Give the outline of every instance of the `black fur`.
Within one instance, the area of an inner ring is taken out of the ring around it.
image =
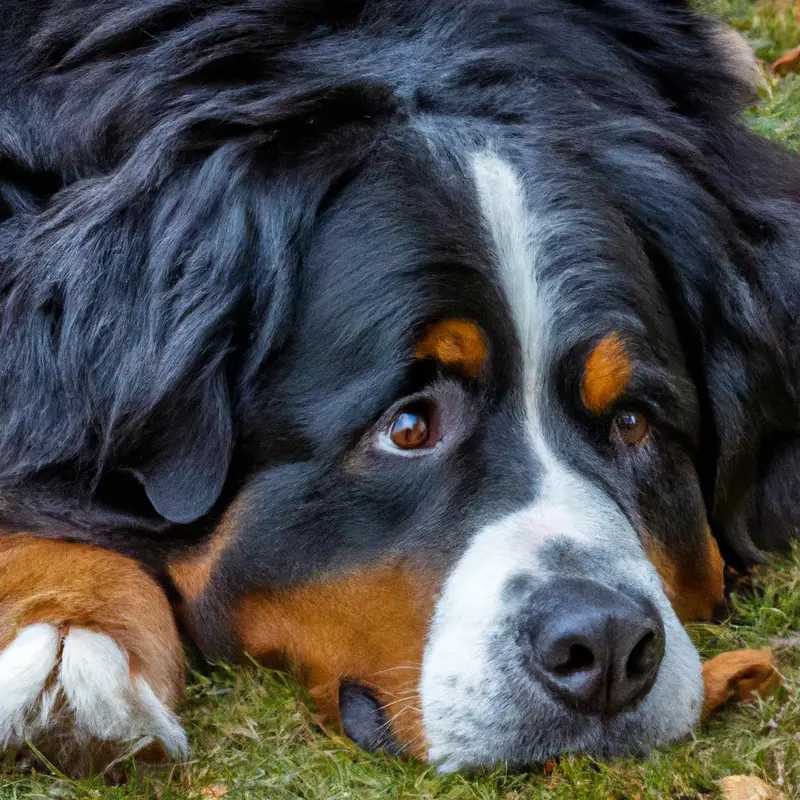
[[[684,367],[700,405],[697,431],[683,433],[713,527],[730,558],[752,563],[763,549],[785,546],[798,523],[798,253],[800,249],[800,170],[796,158],[746,132],[737,115],[750,93],[716,51],[712,25],[677,2],[550,0],[523,2],[388,0],[329,2],[322,0],[5,1],[0,50],[0,519],[6,530],[93,541],[154,562],[202,536],[254,475],[265,482],[253,513],[274,519],[303,496],[305,514],[338,522],[285,560],[277,531],[268,554],[270,581],[305,569],[309,560],[325,566],[339,549],[377,547],[368,541],[341,543],[342,514],[355,531],[367,531],[364,508],[332,500],[336,459],[415,379],[407,374],[409,344],[429,319],[449,313],[479,319],[497,341],[493,388],[485,400],[501,411],[480,429],[511,439],[515,422],[501,410],[515,370],[513,331],[483,259],[459,165],[446,154],[457,144],[500,138],[513,150],[534,146],[564,180],[604,213],[628,270],[604,283],[600,304],[614,308],[619,280],[631,299],[621,315],[643,314],[665,338],[652,349]],[[476,456],[464,485],[500,485],[497,507],[525,494],[506,448],[487,455]],[[452,510],[436,484],[408,476],[408,491],[429,493],[427,534]],[[381,233],[367,237],[354,221],[372,216]],[[652,273],[635,275],[633,253],[644,254]],[[453,264],[464,265],[462,277],[445,292]],[[585,341],[594,323],[584,315],[577,324]],[[661,321],[667,308],[678,338]]]

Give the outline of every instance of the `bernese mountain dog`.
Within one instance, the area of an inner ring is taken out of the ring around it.
[[[414,754],[448,770],[506,762],[525,765],[565,750],[605,755],[650,749],[689,734],[704,699],[700,658],[680,623],[711,616],[724,599],[724,565],[741,570],[788,543],[800,522],[800,164],[795,156],[749,132],[738,118],[754,87],[718,24],[678,0],[3,0],[0,62],[0,751],[30,742],[64,768],[153,739],[176,758],[187,750],[177,710],[184,677],[180,630],[211,660],[249,656],[297,670],[322,716],[364,747]]]

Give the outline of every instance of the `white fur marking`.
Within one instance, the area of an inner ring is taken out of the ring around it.
[[[188,751],[186,736],[177,718],[158,698],[143,677],[131,675],[128,655],[110,636],[86,629],[71,628],[64,639],[61,663],[57,662],[59,632],[51,625],[35,625],[22,630],[17,638],[0,655],[0,750],[9,745],[19,745],[27,739],[35,740],[38,734],[49,734],[67,727],[70,736],[77,745],[96,740],[124,745],[129,753],[134,752],[142,741],[157,739],[172,757],[184,757]],[[45,689],[48,677],[55,672],[53,685]]]
[[[72,629],[64,641],[60,679],[68,705],[75,715],[79,728],[97,738],[106,741],[133,739],[137,733],[133,729],[130,713],[132,694],[128,657],[109,636],[86,629]]]
[[[484,151],[473,158],[473,169],[480,205],[494,251],[495,257],[518,330],[529,378],[535,373],[538,352],[541,345],[543,316],[539,288],[536,277],[536,254],[544,234],[543,225],[528,209],[523,187],[511,166],[494,153]]]
[[[72,629],[66,639],[62,658],[61,681],[69,706],[75,715],[77,730],[105,741],[131,742],[151,734],[157,737],[172,755],[185,754],[187,747],[185,734],[174,716],[158,699],[143,679],[136,678],[134,688],[127,655],[109,636],[84,629]]]
[[[33,715],[37,701],[43,690],[48,677],[56,667],[59,639],[58,631],[53,626],[45,624],[35,624],[22,629],[14,641],[0,653],[0,749],[23,742],[26,721]]]
[[[188,756],[188,744],[186,735],[177,717],[161,703],[148,683],[142,677],[137,677],[134,682],[139,706],[144,716],[149,720],[153,735],[163,744],[169,754],[176,758]]]

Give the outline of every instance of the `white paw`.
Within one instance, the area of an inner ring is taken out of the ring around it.
[[[122,758],[153,742],[157,742],[174,758],[184,757],[188,751],[185,733],[176,717],[158,698],[145,680],[131,672],[127,654],[110,636],[87,629],[72,627],[64,635],[50,624],[35,624],[23,629],[0,655],[0,750],[18,747],[29,741],[38,747],[40,742],[58,743],[59,760],[100,744],[116,758]]]

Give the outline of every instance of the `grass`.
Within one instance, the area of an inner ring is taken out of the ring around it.
[[[347,800],[445,798],[453,800],[532,800],[539,798],[698,798],[718,796],[715,780],[730,774],[753,774],[781,788],[787,796],[800,795],[800,569],[800,547],[789,560],[777,562],[755,580],[752,593],[736,598],[733,619],[721,626],[695,626],[690,630],[703,656],[743,647],[774,647],[786,682],[785,688],[767,700],[739,705],[714,716],[690,741],[652,754],[647,759],[621,759],[602,764],[584,757],[566,757],[525,775],[510,774],[503,768],[468,778],[460,775],[440,776],[424,764],[366,754],[338,738],[328,738],[316,727],[302,690],[288,676],[257,668],[231,670],[221,667],[194,673],[181,712],[195,753],[192,762],[169,772],[144,772],[133,763],[127,765],[128,782],[111,788],[99,780],[71,781],[53,773],[0,772],[0,800],[33,800],[37,798],[94,798],[101,800],[154,797],[163,800],[218,797],[281,800]],[[702,5],[727,19],[753,43],[759,56],[768,61],[800,42],[800,7],[789,0],[706,0]],[[747,113],[752,128],[796,148],[800,147],[800,75],[777,81],[768,77],[760,107]]]
[[[760,59],[769,64],[787,51],[800,44],[800,3],[796,0],[701,0],[700,5],[704,8],[728,21],[730,25],[744,34]],[[800,149],[800,75],[791,75],[778,81],[768,76],[764,86],[762,100],[758,107],[747,112],[746,119],[753,129],[790,147]]]

